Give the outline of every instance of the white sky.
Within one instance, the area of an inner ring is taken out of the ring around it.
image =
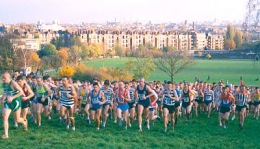
[[[188,22],[197,21],[211,21],[215,19],[222,21],[222,20],[235,21],[243,21],[246,11],[246,4],[248,0],[0,0],[0,22],[9,23],[25,22],[28,23],[35,23],[40,20],[46,22],[50,22],[54,20],[57,20],[62,23],[79,23],[84,22],[93,23],[91,22],[99,23],[99,22],[103,23],[109,21],[114,21],[115,19],[120,22],[146,21],[145,22],[151,21],[154,22],[182,22],[188,19]]]

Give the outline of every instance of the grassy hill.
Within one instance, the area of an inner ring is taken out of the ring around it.
[[[193,82],[196,76],[202,80],[206,81],[209,74],[210,78],[210,82],[218,81],[222,78],[226,83],[227,79],[229,83],[239,84],[240,80],[240,76],[242,76],[245,84],[250,85],[260,85],[260,81],[255,81],[260,75],[260,62],[253,63],[253,61],[247,60],[195,60],[195,64],[187,68],[183,71],[177,74],[173,79],[178,82],[184,80],[188,81]],[[87,66],[92,66],[97,68],[104,67],[124,68],[124,64],[127,62],[128,58],[124,58],[120,59],[107,59],[88,61],[86,63]],[[149,81],[158,80],[170,80],[170,77],[158,70],[157,70],[151,74],[151,75],[148,79]]]

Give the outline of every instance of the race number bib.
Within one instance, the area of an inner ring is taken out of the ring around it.
[[[61,93],[61,97],[62,99],[66,99],[67,97],[67,93],[69,93],[64,91],[62,92]]]
[[[223,104],[229,104],[229,101],[225,100],[223,100]]]
[[[125,102],[124,101],[124,99],[122,98],[118,98],[118,102],[121,103]]]
[[[189,102],[189,97],[184,97],[184,102]]]
[[[146,100],[142,97],[144,97],[144,94],[139,94],[139,100]]]
[[[106,102],[110,102],[111,98],[111,97],[109,94],[105,95],[106,101]]]
[[[98,98],[92,98],[91,100],[93,104],[98,104],[99,102]]]

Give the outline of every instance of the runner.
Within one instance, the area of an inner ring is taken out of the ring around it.
[[[100,128],[100,118],[102,110],[102,105],[106,103],[106,100],[105,99],[104,94],[101,90],[98,83],[96,82],[94,82],[93,85],[93,89],[89,95],[89,97],[91,100],[91,115],[92,121],[95,121],[96,119],[96,129],[99,130]]]
[[[141,132],[142,132],[142,115],[144,111],[145,113],[145,118],[147,122],[147,126],[149,126],[149,122],[148,115],[149,113],[150,99],[151,96],[155,96],[154,95],[151,88],[145,84],[145,82],[144,78],[140,78],[139,81],[139,85],[137,87],[136,92],[138,99],[138,124],[139,126],[138,131]]]
[[[158,117],[155,112],[156,110],[157,102],[158,98],[158,94],[156,92],[154,88],[154,86],[153,82],[150,82],[149,85],[152,90],[153,88],[152,93],[153,91],[153,96],[150,97],[150,101],[149,114],[149,121],[152,121],[153,123],[154,126],[154,120]],[[147,128],[150,129],[150,127],[148,124]]]
[[[180,114],[181,105],[182,105],[181,101],[180,100],[182,94],[182,90],[183,86],[182,88],[182,83],[176,83],[175,86],[175,90],[177,94],[177,96],[179,100],[176,100],[175,103],[175,127],[178,123],[178,118]]]
[[[21,97],[22,102],[21,105],[22,111],[21,109],[21,114],[23,118],[23,119],[27,121],[27,115],[30,105],[30,100],[34,95],[33,90],[32,92],[31,88],[26,82],[22,76],[18,76],[16,80],[18,85],[22,88],[24,94]]]
[[[255,89],[255,92],[252,94],[251,99],[253,100],[253,104],[255,109],[254,110],[254,116],[258,121],[259,116],[260,106],[260,90],[257,86]]]
[[[134,79],[133,81],[128,84],[127,82],[125,85],[125,86],[129,92],[130,97],[130,101],[128,102],[130,115],[129,126],[129,127],[133,126],[130,124],[133,123],[135,119],[136,114],[135,109],[136,111],[136,105],[137,103],[135,94],[135,90],[137,86],[136,82],[135,81]]]
[[[239,121],[240,121],[239,125],[240,129],[243,129],[245,116],[246,112],[246,104],[248,95],[246,90],[245,87],[246,86],[241,86],[240,89],[240,91],[236,92],[234,96],[235,96],[236,102],[235,100],[236,106],[236,111],[240,112],[239,113]]]
[[[118,105],[117,108],[117,114],[119,121],[120,119],[119,125],[122,126],[123,124],[123,120],[125,123],[125,129],[127,129],[127,125],[129,124],[129,110],[128,110],[129,108],[128,103],[130,100],[129,90],[127,90],[127,87],[126,89],[123,82],[119,82],[119,87],[117,91],[116,92],[116,97]],[[123,117],[122,115],[123,112]]]
[[[209,85],[208,84],[206,90],[205,88],[204,97],[204,101],[206,109],[205,109],[208,113],[208,118],[210,118],[211,110],[214,97],[214,92],[215,91],[211,90],[211,86]]]
[[[167,132],[168,116],[170,115],[171,120],[172,124],[172,129],[174,133],[174,128],[175,122],[174,118],[175,114],[175,101],[178,101],[179,99],[175,89],[173,88],[172,83],[171,81],[168,81],[167,84],[164,89],[161,93],[161,94],[163,97],[163,111],[164,127],[164,132]]]
[[[50,115],[49,110],[49,103],[48,99],[51,94],[51,90],[49,89],[48,85],[43,83],[43,78],[41,77],[37,77],[36,95],[37,99],[37,123],[40,128],[41,124],[41,118],[42,108],[44,108],[44,115],[47,119]]]
[[[233,95],[229,92],[228,86],[224,87],[223,86],[221,97],[220,112],[219,111],[220,122],[220,126],[224,128],[225,129],[227,128],[226,125],[228,121],[230,113],[231,108],[232,107],[230,106],[235,104]]]
[[[203,109],[204,98],[204,94],[202,90],[202,86],[199,84],[197,84],[196,87],[195,92],[196,90],[197,95],[196,93],[196,98],[194,104],[195,114],[198,118],[198,111],[201,111],[202,107]]]
[[[114,101],[113,104],[113,111],[114,119],[114,123],[117,123],[117,103],[115,99],[111,99]],[[118,88],[118,82],[116,81],[114,82],[113,83],[113,92],[115,93]]]
[[[38,104],[37,97],[37,89],[36,88],[37,84],[37,80],[35,75],[34,77],[33,75],[32,80],[31,88],[34,93],[34,96],[32,98],[32,106],[33,120],[34,124],[37,124],[37,102]]]
[[[75,131],[75,119],[73,115],[74,113],[74,100],[76,97],[77,96],[76,91],[73,85],[69,84],[69,78],[65,76],[65,77],[62,78],[62,86],[61,84],[58,90],[58,93],[60,98],[61,108],[61,112],[60,110],[61,115],[60,115],[63,119],[67,114],[66,124],[67,124],[66,128],[69,129],[69,125],[71,121],[72,126],[72,130]]]
[[[3,120],[4,134],[1,139],[5,139],[9,138],[8,130],[9,128],[9,121],[8,123],[9,117],[12,111],[14,112],[14,117],[16,122],[21,123],[23,124],[24,128],[24,130],[27,130],[27,126],[28,124],[27,120],[23,119],[20,114],[21,114],[21,96],[24,94],[22,89],[16,82],[12,80],[10,74],[6,72],[6,73],[3,74],[2,78],[4,93],[3,97],[4,101],[3,116]]]
[[[104,94],[106,101],[107,102],[103,105],[102,116],[103,114],[102,118],[103,118],[102,122],[102,126],[105,127],[106,125],[108,114],[108,112],[111,105],[112,108],[113,102],[113,90],[114,89],[110,88],[110,82],[109,80],[105,80],[104,82],[104,86],[101,89],[101,90]]]
[[[189,114],[191,114],[192,100],[193,102],[192,96],[196,94],[192,92],[194,91],[191,91],[190,87],[191,86],[186,83],[184,86],[184,88],[182,92],[182,98],[181,96],[182,102],[183,115],[186,115],[186,120],[189,120],[191,115]]]

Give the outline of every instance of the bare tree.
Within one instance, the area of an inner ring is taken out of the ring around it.
[[[171,79],[172,82],[175,75],[194,63],[194,62],[193,58],[189,56],[188,52],[178,51],[171,51],[163,54],[163,56],[158,58],[154,59],[154,63],[158,69],[167,74]]]

